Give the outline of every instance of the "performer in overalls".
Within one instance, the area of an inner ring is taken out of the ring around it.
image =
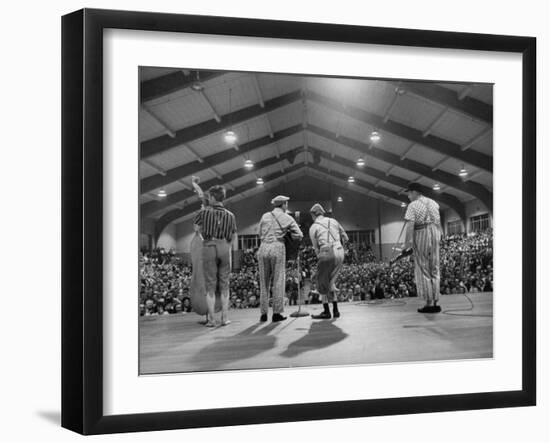
[[[442,232],[439,209],[439,204],[421,194],[422,187],[417,183],[410,183],[407,189],[408,197],[410,201],[405,214],[406,234],[404,248],[412,247],[415,264],[415,281],[418,295],[427,300],[425,305],[417,311],[421,313],[436,313],[441,312],[441,307],[437,304],[440,296],[440,268],[439,251]]]
[[[317,288],[322,297],[324,311],[318,315],[311,315],[315,319],[331,319],[331,313],[329,307],[330,302],[333,306],[333,316],[336,318],[340,317],[337,302],[337,294],[338,290],[335,285],[336,279],[342,267],[345,254],[344,245],[348,241],[348,237],[345,231],[339,223],[333,218],[325,217],[325,211],[323,207],[317,203],[309,210],[314,221],[310,228],[309,233],[312,244],[318,258],[317,279]]]
[[[272,199],[273,210],[264,214],[261,218],[259,226],[259,233],[261,244],[258,253],[260,284],[260,300],[261,322],[267,321],[270,291],[272,292],[273,306],[272,322],[277,322],[287,319],[283,314],[283,303],[285,292],[285,281],[286,259],[285,246],[283,238],[286,232],[290,231],[292,238],[298,240],[303,239],[303,234],[295,220],[287,213],[289,197],[280,195]]]

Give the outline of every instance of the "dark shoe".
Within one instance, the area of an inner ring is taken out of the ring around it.
[[[433,313],[437,313],[441,312],[441,307],[437,305],[435,305],[431,308],[433,308]]]
[[[333,317],[335,318],[339,318],[340,316],[340,315],[339,311],[334,311],[333,313]]]
[[[260,318],[260,322],[266,322],[268,318],[267,319],[267,314],[262,314]]]
[[[314,319],[331,319],[331,314],[326,312],[322,312],[321,314],[315,315],[312,314],[311,317]]]
[[[286,320],[287,317],[284,316],[280,314],[276,313],[277,314],[273,314],[272,319],[273,322],[277,322],[281,321]]]
[[[440,307],[434,306],[429,306],[427,305],[423,307],[418,309],[417,311],[420,313],[436,313],[441,311]],[[439,308],[439,311],[436,310],[436,308]]]

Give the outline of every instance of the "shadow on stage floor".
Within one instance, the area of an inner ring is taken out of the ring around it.
[[[288,318],[284,321],[259,323],[259,309],[230,310],[231,323],[225,327],[207,328],[198,324],[199,317],[194,314],[167,315],[150,318],[140,317],[140,363],[139,371],[141,375],[206,371],[287,368],[345,365],[493,358],[493,293],[475,293],[466,297],[455,295],[443,296],[441,302],[443,311],[438,314],[420,314],[416,311],[422,304],[422,300],[412,299],[401,300],[397,303],[391,300],[381,303],[342,303],[340,307],[341,318],[328,320],[315,320],[309,316]],[[309,314],[321,313],[322,306],[308,305]]]
[[[335,319],[330,321],[321,321],[312,323],[307,334],[295,341],[289,344],[287,349],[279,355],[284,357],[291,358],[295,357],[305,352],[312,350],[317,350],[328,347],[345,339],[348,335],[334,324]]]
[[[278,325],[275,323],[271,323],[261,328],[259,323],[245,329],[234,335],[225,337],[217,337],[215,342],[206,346],[198,351],[193,358],[200,370],[210,370],[218,368],[218,363],[223,361],[224,363],[247,359],[274,348],[276,343],[276,337],[268,334]]]

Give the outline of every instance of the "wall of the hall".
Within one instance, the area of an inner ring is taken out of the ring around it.
[[[177,251],[177,227],[173,224],[169,224],[163,231],[159,237],[157,241],[157,248],[163,248],[167,250],[173,249]]]
[[[475,199],[465,203],[466,221],[465,232],[470,232],[470,217],[471,217],[487,213],[489,214],[490,224],[493,227],[493,217],[492,208],[490,209],[479,200]],[[444,229],[447,230],[447,223],[455,221],[460,219],[459,215],[452,209],[448,209],[444,211]]]
[[[392,248],[396,243],[403,224],[403,209],[395,205],[352,192],[340,193],[344,199],[343,203],[331,202],[322,202],[328,208],[332,207],[334,216],[343,226],[347,230],[374,230],[376,242],[374,252],[383,259],[389,259],[392,255]],[[264,212],[271,210],[270,200],[273,195],[269,192],[264,192],[228,205],[228,208],[236,214],[239,234],[256,234],[259,220]],[[189,251],[189,247],[193,234],[192,219],[175,225],[171,224],[161,233],[156,246],[168,249],[172,248],[186,256]],[[467,221],[466,232],[470,231],[470,217],[489,212],[492,227],[492,214],[482,202],[476,199],[465,204]],[[154,231],[154,226],[147,220],[143,225],[140,238],[140,247],[147,247],[148,233]],[[289,210],[307,214],[313,202],[290,202]],[[442,215],[445,230],[448,223],[460,219],[457,213],[451,209],[446,209]],[[378,208],[380,204],[380,210],[381,232],[378,225]],[[236,240],[232,249],[237,250],[238,246]]]
[[[343,226],[347,230],[374,230],[376,239],[375,252],[378,256],[380,249],[379,245],[381,237],[382,244],[382,257],[387,258],[391,256],[391,248],[396,241],[402,226],[403,209],[393,204],[382,202],[374,198],[348,191],[340,193],[344,200],[342,203],[332,202],[323,202],[325,206],[333,208],[333,215]],[[240,235],[251,234],[256,234],[260,217],[263,213],[272,209],[270,201],[273,196],[271,192],[264,192],[228,205],[228,209],[235,213],[237,219],[238,231]],[[188,220],[178,224],[174,228],[166,229],[159,240],[159,247],[161,240],[168,242],[174,241],[176,252],[185,254],[189,252],[190,243],[193,236],[193,229],[192,220]],[[289,210],[308,214],[313,202],[294,202],[290,201]],[[381,234],[379,229],[378,214],[380,204]],[[236,241],[232,248],[237,249]]]
[[[140,228],[139,249],[152,249],[155,235],[155,219],[145,217],[141,221]]]

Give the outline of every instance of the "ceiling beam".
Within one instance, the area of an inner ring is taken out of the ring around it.
[[[204,90],[200,90],[199,92],[198,90],[199,95],[200,95],[212,114],[215,120],[219,123],[221,122],[221,118],[214,107],[210,100],[205,93]]]
[[[359,167],[352,161],[339,156],[335,156],[333,157],[329,154],[316,148],[310,147],[311,151],[319,153],[320,156],[330,162],[333,162],[347,169],[351,169],[361,173],[378,179],[381,181],[397,186],[405,190],[408,185],[409,181],[398,176],[392,175],[388,173],[368,166]],[[455,209],[458,214],[465,214],[465,210],[463,205],[458,198],[450,194],[438,192],[435,192],[428,187],[422,186],[422,193],[428,197],[439,201]],[[371,185],[376,189],[379,185]]]
[[[412,150],[415,147],[416,143],[414,142],[413,141],[401,156],[401,160],[404,160],[407,156]]]
[[[481,200],[486,206],[492,210],[492,203],[493,197],[491,192],[482,185],[473,181],[466,182],[456,175],[450,174],[440,170],[434,172],[430,166],[406,158],[402,159],[400,156],[387,151],[375,146],[369,149],[369,145],[342,135],[337,139],[332,132],[310,124],[308,130],[318,135],[334,142],[351,148],[357,151],[385,162],[416,173],[424,177],[430,178],[437,182],[445,184],[463,192],[467,193]]]
[[[301,124],[299,124],[276,132],[273,138],[266,136],[250,141],[240,146],[240,150],[238,152],[232,149],[227,149],[203,158],[202,161],[198,160],[193,161],[166,171],[164,176],[159,174],[142,179],[140,183],[140,191],[142,194],[166,185],[185,177],[195,174],[199,171],[213,167],[217,165],[239,157],[243,154],[250,152],[303,131]]]
[[[493,125],[493,106],[464,94],[465,90],[460,93],[431,82],[415,82],[407,81],[401,83],[401,87],[407,92],[452,109],[489,125]],[[471,93],[471,89],[467,89],[467,93]]]
[[[427,137],[433,130],[441,121],[447,112],[449,108],[445,107],[432,122],[423,132],[422,135],[423,137]]]
[[[384,118],[378,115],[359,108],[348,105],[344,108],[338,101],[312,91],[306,91],[307,98],[336,112],[342,113],[356,120],[370,125],[378,129],[419,144],[441,154],[451,156],[471,165],[492,173],[493,161],[492,157],[477,151],[462,151],[461,146],[455,143],[433,135],[423,136],[423,131],[397,122],[390,119],[384,123]]]
[[[379,199],[383,199],[384,201],[393,200],[389,203],[400,206],[403,200],[396,200],[393,198],[387,197],[383,195],[369,189],[365,189],[356,183],[350,185],[347,181],[342,179],[336,178],[324,171],[322,172],[315,169],[310,168],[311,172],[311,176],[316,178],[328,181],[333,184],[337,186],[341,191],[346,192],[351,192],[356,193],[367,196],[371,198]]]
[[[142,104],[142,108],[157,124],[161,126],[166,134],[172,138],[174,138],[175,134],[171,128],[162,119],[158,117],[150,107],[145,104]]]
[[[197,72],[199,72],[199,79],[202,83],[225,74],[225,72],[215,71],[208,71],[204,70],[198,71],[189,71],[187,76],[183,71],[179,70],[178,71],[155,78],[141,82],[140,87],[140,100],[142,104],[189,87],[197,80]]]
[[[352,190],[354,186],[358,186],[362,188],[393,199],[401,202],[403,199],[398,192],[396,192],[380,186],[376,187],[372,184],[366,181],[356,178],[355,179],[355,183],[348,185],[348,189]],[[347,181],[348,177],[347,175],[337,171],[333,170],[329,173],[328,169],[318,165],[310,165],[309,167],[314,170],[325,174],[333,178],[343,181]]]
[[[263,109],[265,106],[263,96],[257,75],[256,74],[252,74],[252,79],[254,88],[260,105]]]
[[[158,238],[167,225],[179,219],[191,217],[201,208],[201,202],[195,202],[173,210],[166,213],[156,222],[155,229],[156,238]],[[300,177],[302,171],[307,174],[308,169],[322,175],[331,181],[336,181],[339,179],[331,174],[327,174],[327,170],[323,168],[307,166],[302,163],[287,168],[285,173],[278,172],[265,177],[265,189],[271,187],[271,184],[280,179],[285,179],[285,183],[288,178],[296,174]],[[371,190],[364,187],[365,183],[360,182],[356,182],[354,186],[341,185],[340,188],[357,194],[366,195],[370,192],[401,202],[403,199],[398,197],[398,194],[387,190]],[[257,189],[262,189],[256,184],[254,179],[227,193],[226,201],[233,201],[241,195]],[[343,182],[342,177],[338,181]],[[373,186],[367,183],[369,188]],[[390,194],[384,194],[385,191]]]
[[[181,145],[192,154],[195,158],[195,159],[201,163],[205,162],[204,161],[202,158],[191,146],[184,144],[185,145]]]
[[[480,132],[480,133],[471,138],[468,142],[461,146],[461,150],[464,151],[470,148],[476,143],[486,136],[488,133],[492,131],[492,127],[488,127]]]
[[[166,171],[158,166],[153,162],[149,160],[144,160],[143,162],[147,165],[153,169],[159,174],[162,176],[166,176]]]
[[[457,94],[458,100],[462,100],[466,97],[473,92],[475,85],[473,84],[471,84],[462,89],[459,93],[458,91]]]
[[[192,198],[197,195],[193,191],[187,190],[182,190],[170,194],[165,198],[161,200],[151,201],[140,205],[140,216],[145,217],[167,208],[184,200]],[[227,188],[230,182],[244,177],[254,172],[244,168],[240,168],[211,180],[201,183],[201,187],[206,190],[215,185],[225,185]],[[253,170],[259,170],[276,164],[281,162],[284,163],[302,150],[302,147],[298,147],[290,151],[287,151],[281,158],[271,157],[255,163]]]
[[[390,103],[386,109],[384,113],[383,121],[385,123],[390,119],[392,111],[397,103],[399,97],[403,95],[405,93],[404,89],[401,88],[401,82],[398,82],[397,85],[394,90],[394,95]]]
[[[201,201],[196,202],[188,205],[182,209],[176,209],[168,212],[161,217],[155,224],[155,235],[157,239],[160,234],[169,223],[197,211],[201,208]],[[264,182],[267,183],[303,168],[304,168],[304,164],[298,164],[286,169],[285,173],[278,171],[264,178]],[[226,200],[234,196],[245,192],[256,186],[256,179],[252,177],[252,180],[242,185],[227,193]]]
[[[298,90],[274,98],[266,101],[264,108],[257,104],[219,116],[220,120],[212,119],[187,127],[181,129],[175,132],[175,138],[165,135],[141,142],[140,157],[142,159],[156,155],[178,146],[207,136],[226,129],[232,126],[262,115],[290,104],[302,99],[302,92]]]

